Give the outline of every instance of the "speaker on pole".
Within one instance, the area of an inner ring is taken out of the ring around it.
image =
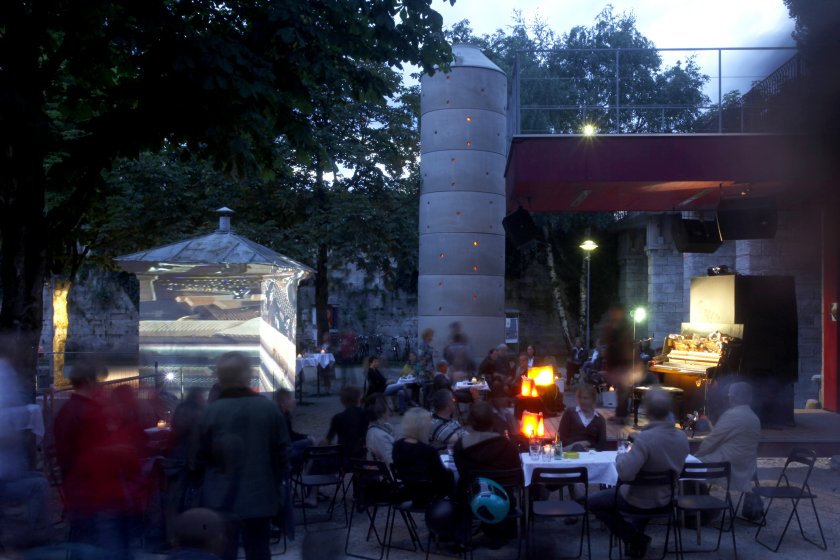
[[[503,218],[502,223],[507,236],[515,246],[521,247],[541,238],[541,232],[534,222],[529,212],[520,206],[518,209]]]
[[[676,249],[683,253],[713,253],[723,244],[719,234],[717,223],[712,220],[686,219],[676,217],[672,222],[672,235]]]
[[[775,236],[777,228],[777,214],[775,200],[770,197],[761,197],[759,198],[744,198],[722,199],[717,210],[717,219],[721,240],[771,239]]]

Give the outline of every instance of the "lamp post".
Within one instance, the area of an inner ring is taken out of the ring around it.
[[[585,295],[586,303],[585,307],[586,321],[586,331],[585,335],[586,343],[586,351],[589,352],[591,348],[590,343],[590,268],[591,252],[598,248],[598,246],[595,242],[590,239],[586,239],[579,247],[584,250],[586,269],[586,290]]]
[[[644,307],[638,307],[633,310],[631,315],[633,320],[633,358],[632,369],[635,370],[635,361],[638,350],[636,346],[636,324],[639,322],[643,322],[646,318],[646,311]]]

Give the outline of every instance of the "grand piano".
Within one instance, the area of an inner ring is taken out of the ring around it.
[[[705,411],[714,421],[728,405],[726,395],[728,384],[738,380],[750,382],[754,390],[753,408],[765,427],[793,426],[793,384],[798,378],[798,334],[794,279],[786,276],[748,276],[726,275],[693,278],[691,282],[689,322],[681,324],[681,333],[668,335],[663,343],[662,352],[652,360],[650,371],[658,376],[661,384],[684,389],[684,411]]]

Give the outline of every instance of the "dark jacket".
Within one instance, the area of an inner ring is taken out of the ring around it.
[[[235,519],[247,519],[275,516],[282,505],[284,475],[288,470],[289,436],[285,422],[278,407],[271,401],[245,388],[224,390],[217,400],[207,407],[200,424],[196,463],[204,472],[201,504]]]
[[[346,457],[363,459],[365,455],[365,440],[369,422],[368,414],[360,407],[352,406],[332,417],[326,439],[330,441],[337,437],[337,443],[343,445]]]
[[[401,477],[409,478],[405,481],[406,498],[412,500],[415,505],[426,505],[433,499],[450,495],[453,487],[453,474],[443,464],[438,453],[429,445],[421,442],[411,443],[403,439],[394,442],[393,453],[393,463]]]
[[[465,493],[474,478],[473,473],[477,471],[502,470],[521,468],[521,464],[517,447],[513,442],[494,432],[480,432],[468,431],[456,444],[454,450],[454,459],[459,474],[458,493]]]
[[[568,446],[576,442],[583,441],[587,441],[594,450],[603,451],[607,441],[606,434],[606,423],[603,417],[597,412],[588,426],[584,426],[576,408],[567,408],[561,418],[558,429],[558,434],[560,439],[564,446]]]
[[[377,369],[373,368],[369,368],[367,374],[367,390],[365,396],[367,397],[374,394],[380,393],[384,393],[387,385],[386,377]]]

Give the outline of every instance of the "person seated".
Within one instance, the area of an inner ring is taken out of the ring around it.
[[[177,517],[174,523],[174,539],[175,549],[167,556],[167,560],[218,560],[223,551],[225,527],[223,518],[213,510],[204,508],[194,508],[184,512]]]
[[[366,433],[365,442],[368,460],[380,461],[390,465],[393,461],[394,429],[389,422],[390,412],[385,397],[381,394],[374,394],[366,399],[366,409],[368,413],[370,422]]]
[[[304,451],[306,448],[315,444],[314,438],[306,434],[300,433],[293,430],[292,421],[292,411],[296,408],[296,403],[294,393],[287,389],[280,389],[275,392],[274,397],[275,402],[280,410],[285,421],[287,430],[291,440],[291,445],[289,453],[289,462],[290,466],[293,471],[297,470],[302,466]]]
[[[742,492],[750,491],[750,485],[756,471],[757,457],[761,428],[760,420],[750,407],[752,399],[752,387],[747,382],[737,382],[729,385],[728,392],[730,407],[719,418],[711,431],[703,440],[699,448],[694,454],[697,458],[706,463],[719,462],[729,462],[731,466],[731,489]]]
[[[404,481],[406,496],[416,506],[425,506],[433,500],[447,496],[452,492],[454,478],[452,473],[443,464],[438,453],[428,442],[431,426],[431,413],[420,408],[412,408],[406,414],[402,422],[403,438],[396,441],[393,446],[393,464],[400,476],[409,479]]]
[[[329,428],[323,443],[328,445],[337,439],[337,443],[342,445],[346,457],[361,459],[365,457],[365,442],[369,421],[368,413],[361,406],[362,392],[358,387],[349,385],[342,388],[339,394],[340,401],[345,410],[334,415],[331,420]]]
[[[585,451],[591,449],[602,451],[606,444],[606,420],[595,410],[596,392],[592,385],[580,384],[575,391],[577,407],[566,409],[561,418],[558,430],[558,436],[565,449],[573,451]]]
[[[583,345],[582,339],[580,337],[576,337],[572,348],[569,354],[566,366],[567,377],[570,382],[577,379],[584,363],[586,362],[588,355],[587,349]]]
[[[654,472],[671,471],[677,476],[682,470],[689,451],[688,438],[684,432],[675,428],[674,423],[670,418],[672,406],[671,396],[665,391],[657,389],[648,392],[644,399],[643,404],[650,423],[637,434],[629,451],[616,456],[616,469],[620,480],[632,482],[640,471]],[[647,523],[647,519],[637,518],[632,523],[623,517],[623,513],[645,513],[665,507],[669,507],[670,489],[666,487],[652,486],[636,487],[622,486],[619,494],[613,489],[602,490],[590,496],[589,509],[614,535],[625,543],[627,555],[633,558],[643,558],[651,539],[644,533]]]
[[[529,358],[526,352],[519,353],[518,362],[515,372],[515,376],[518,378],[527,374],[529,367]]]
[[[452,392],[448,389],[440,389],[433,394],[432,399],[433,414],[431,420],[431,428],[429,440],[430,445],[438,452],[442,451],[454,445],[455,443],[465,432],[464,428],[453,417],[457,402]]]
[[[396,383],[388,384],[387,380],[379,369],[379,359],[372,355],[369,359],[369,368],[367,374],[367,390],[366,397],[368,398],[376,394],[381,394],[387,397],[396,396],[398,401],[398,410],[400,414],[404,414],[407,408],[408,393],[408,389],[407,385]]]
[[[517,444],[493,430],[495,414],[492,405],[483,401],[477,401],[470,406],[467,431],[456,443],[454,449],[454,460],[459,476],[453,496],[461,522],[456,533],[456,542],[462,545],[466,538],[466,532],[470,527],[471,514],[469,510],[469,489],[477,472],[520,469],[521,465]],[[500,545],[510,530],[515,531],[515,526],[511,527],[508,522],[504,526],[492,525],[485,528],[489,534],[490,529],[494,538],[492,546]],[[517,503],[510,506],[517,507]]]
[[[496,367],[498,356],[497,348],[492,348],[488,353],[484,360],[480,364],[477,371],[479,376],[491,379],[496,372]]]

